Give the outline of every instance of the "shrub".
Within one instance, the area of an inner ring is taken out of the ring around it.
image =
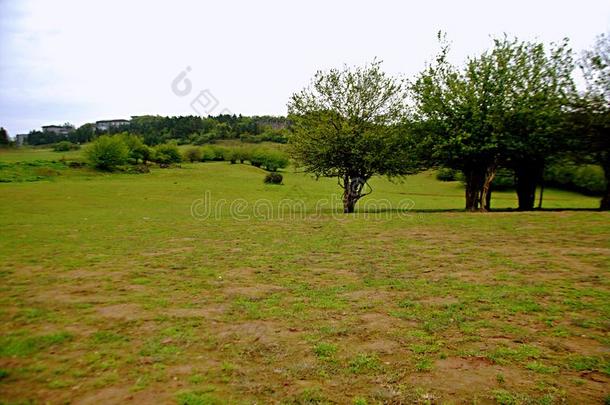
[[[545,172],[545,181],[548,185],[566,189],[578,191],[586,194],[599,195],[605,190],[605,179],[603,170],[600,166],[594,165],[583,165],[579,166],[571,162],[564,161],[556,163],[548,167]]]
[[[282,184],[283,178],[283,176],[279,173],[275,172],[271,172],[266,175],[264,179],[264,183],[269,184]]]
[[[144,164],[150,159],[152,154],[150,149],[145,145],[140,137],[136,135],[124,132],[114,135],[119,138],[124,142],[128,149],[129,153],[129,157],[128,159],[129,163],[136,164],[141,160]]]
[[[80,146],[69,141],[62,141],[57,143],[53,146],[53,150],[57,152],[61,152],[80,149]]]
[[[505,168],[501,168],[497,170],[496,174],[492,183],[492,188],[495,190],[501,190],[514,188],[515,184],[515,180],[513,171]]]
[[[436,173],[436,179],[440,181],[456,181],[457,179],[458,171],[454,169],[448,168],[440,168]]]
[[[175,144],[168,143],[159,145],[155,148],[154,157],[155,162],[161,165],[168,165],[174,163],[180,163],[182,160],[182,158],[178,148]]]
[[[186,160],[192,163],[192,162],[199,161],[201,160],[203,155],[200,147],[192,147],[188,149],[187,149],[184,154],[184,160]]]
[[[260,167],[263,165],[264,161],[264,153],[261,149],[256,149],[251,152],[251,153],[249,157],[249,160],[252,165],[256,167]]]
[[[104,170],[112,170],[118,166],[126,163],[128,158],[128,148],[123,141],[123,140],[118,137],[113,137],[105,135],[96,139],[87,149],[85,154],[89,162],[95,167]]]
[[[287,167],[289,162],[288,158],[282,153],[278,151],[274,151],[270,150],[265,154],[264,163],[265,168],[270,171],[276,171],[279,169]]]
[[[202,149],[202,154],[201,161],[213,161],[222,160],[222,152],[219,151],[217,147],[213,146],[204,146]]]
[[[251,152],[250,150],[243,147],[238,147],[233,149],[233,152],[235,160],[238,161],[243,164],[245,161],[250,160],[251,156]]]
[[[270,171],[275,171],[281,168],[285,168],[289,162],[288,158],[282,152],[268,149],[257,148],[252,151],[249,160],[253,166],[258,167],[263,167]]]

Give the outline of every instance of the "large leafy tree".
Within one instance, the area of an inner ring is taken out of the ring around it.
[[[380,61],[374,61],[366,66],[353,68],[333,69],[326,72],[317,71],[310,86],[293,95],[288,104],[289,119],[292,123],[289,145],[293,157],[304,170],[317,176],[336,177],[343,190],[343,208],[345,213],[353,213],[356,202],[371,191],[368,181],[374,175],[400,176],[414,171],[414,163],[409,157],[408,139],[404,130],[406,88],[403,81],[389,76],[382,71]]]
[[[536,187],[541,178],[546,159],[562,144],[558,140],[563,133],[564,107],[567,103],[573,87],[570,73],[572,69],[570,53],[565,42],[547,54],[542,44],[522,42],[505,38],[494,40],[493,48],[477,57],[468,59],[464,68],[458,69],[447,61],[449,46],[440,34],[442,49],[435,62],[420,74],[412,86],[415,110],[425,134],[424,141],[429,145],[430,157],[434,163],[463,171],[466,187],[466,210],[489,210],[491,184],[500,165],[508,165],[516,172],[520,209],[533,209]]]
[[[500,141],[502,162],[515,172],[519,210],[530,210],[534,208],[536,189],[542,181],[544,169],[548,162],[564,150],[567,144],[566,109],[574,92],[574,83],[571,75],[574,67],[567,40],[547,50],[542,43],[519,42],[515,40],[511,42],[504,42],[500,45],[510,50],[508,77],[508,102],[504,107],[504,129]]]
[[[2,127],[0,127],[0,145],[8,145],[10,142],[10,140],[8,136],[8,132]]]
[[[579,130],[586,155],[603,168],[606,181],[606,190],[599,205],[601,210],[610,210],[610,38],[609,34],[601,34],[592,49],[585,51],[580,61],[580,66],[586,82],[586,90],[582,96],[577,102],[577,107],[572,116],[576,118],[577,130]]]
[[[416,121],[420,130],[422,143],[428,147],[422,149],[428,152],[427,158],[434,164],[463,171],[465,183],[466,210],[488,210],[490,188],[499,164],[500,149],[499,141],[504,130],[504,116],[509,94],[510,83],[509,64],[513,51],[505,41],[496,41],[494,49],[475,58],[469,58],[464,69],[459,69],[448,61],[449,46],[445,38],[439,33],[442,48],[434,63],[430,65],[418,75],[411,87]]]

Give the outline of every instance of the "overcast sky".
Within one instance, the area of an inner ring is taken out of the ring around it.
[[[316,70],[364,63],[377,57],[383,60],[386,72],[411,76],[418,72],[437,50],[436,31],[445,30],[453,44],[453,60],[458,62],[489,47],[491,37],[507,33],[523,39],[536,39],[549,42],[569,37],[574,50],[579,51],[591,45],[596,35],[610,30],[610,1],[581,0],[577,1],[454,1],[300,1],[164,1],[94,0],[88,1],[0,0],[0,123],[13,136],[44,125],[70,122],[77,125],[102,119],[123,118],[141,114],[185,115],[210,112],[213,116],[224,110],[247,115],[286,114],[286,103],[290,95],[307,84]],[[207,88],[216,100],[204,106],[191,103]],[[177,91],[172,91],[172,82],[182,71],[191,84],[190,92],[183,80],[178,81]]]

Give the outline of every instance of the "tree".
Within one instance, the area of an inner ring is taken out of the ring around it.
[[[304,170],[317,176],[336,177],[343,192],[343,212],[352,214],[357,201],[372,190],[367,182],[374,174],[397,176],[415,171],[412,162],[406,154],[410,149],[406,147],[407,138],[400,123],[405,117],[406,89],[402,81],[388,76],[381,69],[381,61],[375,61],[362,67],[335,69],[325,72],[317,71],[311,85],[292,96],[288,104],[289,120],[293,123],[289,137],[289,150],[296,161]]]
[[[72,132],[68,134],[68,140],[74,143],[86,143],[91,141],[95,136],[95,124],[87,123],[82,125],[78,128]]]
[[[157,145],[154,151],[154,161],[160,164],[160,166],[164,166],[169,165],[173,163],[179,163],[182,161],[182,157],[178,148],[175,144],[169,143],[165,144]]]
[[[197,147],[192,147],[188,149],[187,149],[184,154],[184,160],[186,160],[192,163],[192,162],[199,161],[202,159],[202,153],[201,148]]]
[[[586,91],[579,99],[573,115],[576,119],[578,128],[583,136],[585,151],[596,163],[602,166],[606,182],[606,189],[600,203],[600,210],[610,210],[610,34],[601,34],[597,39],[593,48],[585,52],[580,60],[580,66],[586,82]]]
[[[493,48],[478,57],[468,59],[465,67],[461,70],[451,65],[447,59],[449,47],[444,37],[439,34],[442,47],[435,63],[422,72],[411,87],[418,121],[428,159],[434,164],[463,171],[466,184],[466,209],[487,211],[490,207],[491,185],[499,165],[506,165],[516,173],[519,209],[533,209],[536,187],[541,180],[545,163],[562,145],[561,139],[564,134],[564,109],[573,91],[571,55],[566,41],[547,54],[542,44],[521,42],[516,39],[495,39]]]
[[[506,89],[507,93],[503,116],[503,129],[499,141],[503,163],[515,172],[517,197],[519,210],[533,210],[537,186],[542,183],[545,166],[559,153],[566,149],[567,136],[566,125],[566,108],[574,92],[574,84],[571,74],[574,67],[567,40],[547,51],[542,43],[519,42],[515,40],[496,42],[496,47],[501,46],[510,57],[506,74],[506,79],[509,84]]]
[[[8,145],[10,144],[10,140],[8,136],[8,133],[5,128],[1,127],[0,128],[0,145]]]
[[[486,52],[476,58],[470,58],[463,70],[459,70],[448,62],[449,45],[440,32],[441,51],[435,63],[429,66],[419,75],[411,86],[418,136],[427,161],[431,164],[463,171],[465,184],[466,209],[472,211],[489,209],[489,198],[490,188],[499,164],[499,147],[498,140],[504,122],[502,118],[506,101],[508,82],[508,62],[511,50],[498,41],[492,52]]]
[[[111,170],[127,162],[129,150],[128,148],[120,137],[104,135],[98,138],[86,149],[85,153],[90,163],[95,167],[104,170]]]
[[[128,149],[128,160],[133,163],[138,164],[139,160],[142,160],[142,163],[146,164],[147,160],[150,159],[151,152],[147,146],[143,144],[142,138],[136,135],[125,132],[122,132],[113,136],[115,136],[121,139]]]

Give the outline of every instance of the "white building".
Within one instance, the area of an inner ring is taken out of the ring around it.
[[[22,146],[26,143],[28,136],[28,134],[16,134],[15,137],[15,142],[17,146]]]
[[[42,126],[43,133],[44,132],[48,132],[62,135],[66,135],[74,131],[75,130],[74,126],[65,124],[66,125],[52,125]]]
[[[121,119],[116,119],[114,120],[106,120],[96,121],[95,125],[97,130],[103,132],[109,131],[112,128],[116,128],[127,125],[131,122],[129,120]]]

